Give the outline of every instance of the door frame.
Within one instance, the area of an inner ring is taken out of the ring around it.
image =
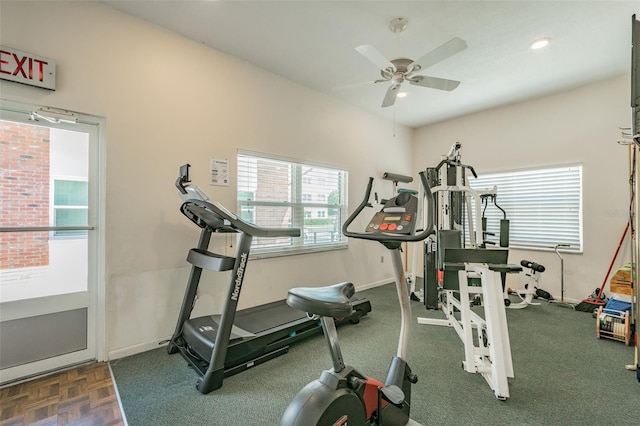
[[[86,350],[3,369],[0,379],[0,385],[43,375],[67,366],[87,362],[87,352],[92,354],[90,359],[101,361],[107,360],[106,343],[106,284],[105,254],[106,162],[106,118],[49,107],[13,101],[0,98],[0,109],[3,117],[17,119],[29,125],[30,113],[42,109],[72,113],[77,117],[78,123],[84,125],[84,130],[90,125],[90,138],[95,138],[95,143],[91,141],[89,149],[90,179],[90,193],[91,201],[95,206],[89,217],[89,221],[96,229],[91,231],[95,236],[95,241],[88,241],[92,246],[88,249],[96,255],[88,257],[88,279],[93,281],[89,297],[88,337]],[[35,298],[11,302],[0,310],[0,321],[7,321],[24,316],[27,303],[31,305],[28,310],[38,310],[38,315],[60,310],[60,306],[64,307],[64,298],[69,298],[69,295]],[[41,123],[49,127],[76,131],[80,131],[74,124],[56,123]],[[64,366],[60,366],[61,357],[65,357]],[[57,303],[56,309],[52,310],[53,302]]]

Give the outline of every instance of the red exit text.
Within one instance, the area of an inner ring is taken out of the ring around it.
[[[0,46],[0,79],[12,81],[53,90],[55,90],[55,61],[35,55],[4,46]]]

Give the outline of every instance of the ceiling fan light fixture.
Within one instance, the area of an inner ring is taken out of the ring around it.
[[[538,50],[548,46],[551,41],[551,39],[547,37],[543,37],[545,38],[540,38],[535,40],[529,44],[529,48],[533,50]]]
[[[403,91],[401,91],[397,93],[396,97],[398,98],[402,98],[406,97],[408,93]]]

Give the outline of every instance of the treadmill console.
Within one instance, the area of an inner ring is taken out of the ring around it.
[[[410,235],[414,234],[417,220],[418,202],[418,198],[408,192],[403,192],[394,197],[386,202],[383,208],[373,216],[366,228],[366,232],[370,233],[391,234],[399,234]]]

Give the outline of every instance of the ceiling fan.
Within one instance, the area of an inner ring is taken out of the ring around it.
[[[382,108],[394,105],[397,95],[400,91],[402,83],[407,82],[413,85],[441,90],[450,91],[454,90],[460,83],[459,81],[414,74],[420,71],[432,66],[467,48],[466,42],[460,38],[455,37],[416,60],[401,58],[390,60],[386,59],[376,48],[370,45],[361,45],[355,48],[363,56],[379,68],[382,78],[374,81],[374,83],[392,82],[386,93],[382,104]],[[403,18],[394,18],[389,25],[391,31],[397,33],[401,32],[406,28],[407,20]]]

